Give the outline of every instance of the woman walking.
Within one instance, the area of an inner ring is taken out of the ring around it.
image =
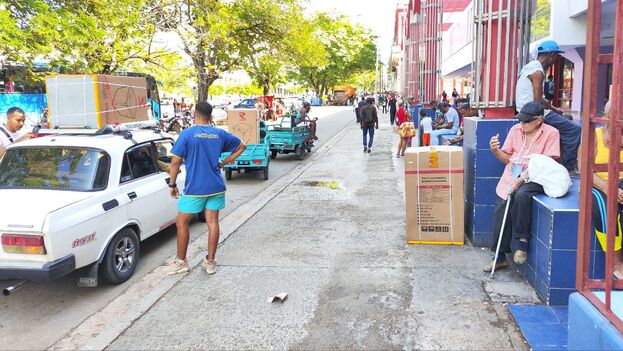
[[[402,125],[407,122],[411,122],[409,115],[405,109],[404,110],[404,105],[403,101],[399,101],[397,105],[398,107],[396,114],[396,124],[400,130]],[[408,144],[409,137],[400,134],[400,141],[397,148],[396,157],[404,156],[405,150]]]

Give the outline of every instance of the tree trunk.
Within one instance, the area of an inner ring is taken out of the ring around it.
[[[262,80],[263,94],[264,96],[268,96],[270,92],[270,79],[267,77],[263,79]]]
[[[213,72],[205,72],[205,70],[201,68],[198,69],[198,74],[197,79],[198,77],[197,96],[197,102],[206,102],[209,98],[209,89],[216,79],[218,79],[218,75]]]

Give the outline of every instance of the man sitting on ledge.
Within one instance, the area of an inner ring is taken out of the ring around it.
[[[495,252],[503,220],[507,200],[511,202],[504,228],[499,256],[495,264],[496,270],[508,266],[506,255],[511,253],[511,234],[516,248],[513,261],[518,264],[523,264],[527,259],[528,244],[531,237],[532,197],[544,191],[542,186],[529,181],[529,175],[527,171],[529,156],[535,154],[541,154],[556,159],[560,157],[560,138],[558,130],[544,123],[544,107],[538,102],[529,102],[524,105],[517,117],[520,123],[513,126],[510,130],[502,148],[500,150],[499,134],[490,139],[490,148],[496,158],[506,165],[501,178],[496,188],[497,199],[493,220],[493,228],[494,238],[491,250]],[[493,263],[489,263],[484,269],[485,272],[491,272]]]

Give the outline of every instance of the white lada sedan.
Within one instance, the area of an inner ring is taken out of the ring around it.
[[[164,171],[170,161],[173,139],[168,135],[149,130],[98,135],[72,134],[51,135],[11,145],[0,162],[0,279],[18,279],[38,281],[48,281],[65,275],[79,268],[95,264],[100,276],[109,283],[118,284],[130,278],[136,269],[140,255],[140,242],[175,223],[177,211],[176,200],[170,197],[168,185],[169,174]],[[183,188],[185,173],[184,166],[177,179],[178,187]]]

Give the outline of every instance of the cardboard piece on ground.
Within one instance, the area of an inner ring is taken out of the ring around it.
[[[256,109],[230,109],[228,112],[228,128],[229,132],[237,136],[246,144],[258,144],[260,135],[259,130],[259,123],[260,111]]]
[[[283,292],[282,292],[278,294],[269,298],[268,298],[267,302],[269,303],[278,302],[282,303],[287,300],[288,294],[289,293]]]
[[[405,153],[405,186],[407,218],[407,239],[409,243],[432,244],[443,244],[464,245],[464,211],[463,152],[462,148],[454,146],[439,146],[437,147],[426,147],[408,148]]]

